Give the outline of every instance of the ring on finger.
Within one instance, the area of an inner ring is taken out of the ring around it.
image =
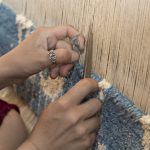
[[[52,64],[56,64],[56,55],[55,50],[50,50],[48,53],[49,57],[49,61],[50,60]]]

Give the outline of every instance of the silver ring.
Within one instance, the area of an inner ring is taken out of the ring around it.
[[[78,52],[80,55],[80,43],[78,39],[78,38],[80,34],[75,35],[74,37],[72,37],[70,41],[72,45],[74,51]]]
[[[50,50],[48,54],[49,56],[50,61],[54,64],[56,63],[56,57],[55,50]]]

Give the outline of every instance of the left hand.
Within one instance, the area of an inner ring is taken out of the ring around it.
[[[73,66],[74,63],[79,60],[79,54],[76,52],[72,50],[72,46],[67,42],[63,39],[66,39],[67,37],[71,38],[79,34],[79,32],[71,26],[60,26],[58,27],[41,27],[39,28],[34,32],[26,39],[22,42],[14,49],[2,57],[0,58],[0,62],[6,62],[7,67],[11,76],[11,82],[15,82],[13,83],[19,82],[29,77],[29,76],[39,72],[46,68],[50,68],[50,76],[55,79],[58,75],[62,76],[66,76]],[[48,54],[48,50],[52,50],[53,48],[55,51],[56,56],[57,60],[56,59],[56,64],[52,64],[52,63],[49,59]],[[78,38],[80,45],[80,50],[83,51],[84,47],[84,38],[81,34]]]
[[[101,109],[101,104],[99,100],[94,98],[95,99],[89,99],[87,102],[83,103],[84,98],[92,92],[96,91],[99,89],[98,85],[96,81],[91,79],[83,79],[68,91],[65,95],[61,97],[53,103],[50,103],[41,114],[39,119],[30,136],[17,150],[54,150],[90,150],[95,141],[96,137],[96,133],[100,126],[100,118],[96,115]]]

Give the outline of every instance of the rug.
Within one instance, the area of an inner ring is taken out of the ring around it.
[[[113,85],[107,88],[103,88],[104,99],[103,100],[104,103],[101,115],[102,119],[101,127],[98,132],[96,142],[92,150],[150,150],[150,115],[146,114],[140,109],[135,106],[134,103],[125,96],[116,88]],[[65,78],[58,77],[58,78],[54,80],[49,77],[49,73],[47,69],[27,79],[24,83],[20,85],[16,85],[16,90],[17,94],[23,98],[26,103],[30,106],[36,115],[38,117],[43,110],[48,104],[52,102],[65,93],[73,86],[79,81],[83,78],[83,71],[84,67],[80,64],[76,64],[70,74]],[[0,55],[3,55],[9,51],[13,48],[22,40],[27,37],[29,33],[34,29],[33,23],[24,16],[15,14],[9,7],[2,3],[0,5]],[[99,75],[93,73],[90,77],[99,82],[103,80]]]

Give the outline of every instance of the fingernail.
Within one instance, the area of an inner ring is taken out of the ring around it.
[[[53,69],[52,69],[50,74],[52,78],[56,78],[58,76],[59,72],[59,68],[57,67]]]
[[[85,42],[83,34],[82,36],[81,34],[78,38],[78,40],[80,44],[80,50],[82,53],[85,47]]]

